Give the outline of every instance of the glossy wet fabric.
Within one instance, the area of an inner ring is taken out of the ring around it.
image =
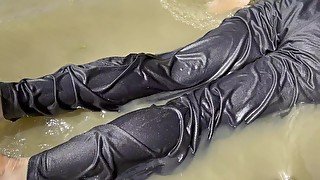
[[[81,107],[93,110],[115,110],[120,106],[134,99],[172,90],[190,89],[187,93],[170,101],[166,105],[156,106],[133,112],[121,117],[110,123],[95,128],[84,134],[80,135],[61,145],[32,157],[29,163],[28,179],[143,179],[154,173],[168,173],[181,163],[188,154],[195,153],[201,138],[206,138],[210,141],[219,125],[224,124],[234,128],[242,123],[249,123],[261,116],[276,112],[288,112],[296,103],[320,103],[320,62],[320,27],[320,2],[316,0],[272,0],[261,1],[249,8],[240,10],[232,17],[224,21],[221,25],[190,45],[168,53],[158,55],[144,54],[132,54],[123,58],[119,57],[107,58],[91,63],[78,66],[74,65],[66,66],[55,73],[35,80],[25,79],[18,83],[3,83],[1,88],[5,117],[12,120],[28,115],[51,115]],[[206,137],[204,132],[209,132]]]

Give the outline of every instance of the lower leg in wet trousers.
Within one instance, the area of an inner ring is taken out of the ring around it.
[[[108,124],[96,127],[86,133],[75,137],[63,144],[52,149],[31,157],[28,170],[28,179],[78,179],[87,178],[108,179],[120,179],[129,177],[136,179],[142,179],[147,177],[153,172],[161,172],[165,171],[164,169],[172,170],[176,165],[171,164],[179,162],[178,157],[185,156],[190,142],[190,137],[183,127],[186,119],[189,117],[189,107],[182,105],[169,105],[162,106],[154,106],[127,114],[119,118]]]

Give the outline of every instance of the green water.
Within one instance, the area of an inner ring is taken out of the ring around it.
[[[17,3],[11,0],[0,0],[0,81],[17,81],[25,77],[36,77],[53,72],[63,65],[72,63],[79,64],[91,61],[106,56],[125,55],[131,52],[149,52],[156,53],[163,52],[177,48],[195,40],[212,27],[218,24],[221,19],[214,17],[205,11],[207,0],[114,0],[21,0]],[[320,138],[319,108],[314,106],[305,106],[295,110],[284,119],[277,117],[272,117],[260,120],[245,129],[239,129],[232,133],[226,129],[220,129],[207,151],[200,151],[190,165],[170,176],[160,177],[153,177],[153,179],[243,179],[291,179],[319,179],[320,156],[318,152],[320,144],[317,140]],[[11,156],[30,156],[61,143],[97,125],[106,123],[123,113],[146,105],[133,103],[119,113],[113,112],[95,112],[79,111],[61,115],[57,117],[48,117],[26,118],[13,123],[5,121],[0,122],[0,150],[4,153]]]

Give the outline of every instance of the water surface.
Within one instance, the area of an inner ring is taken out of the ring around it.
[[[34,78],[53,72],[65,64],[82,64],[102,57],[118,55],[125,55],[131,52],[145,52],[158,53],[168,51],[183,46],[197,39],[212,27],[218,24],[221,19],[213,17],[205,11],[207,0],[135,0],[49,0],[45,1],[37,0],[21,0],[17,3],[11,0],[0,0],[0,81],[17,81],[24,77]],[[241,179],[245,180],[256,179],[319,179],[320,156],[318,152],[320,145],[320,137],[319,106],[303,106],[299,109],[293,110],[291,114],[285,118],[273,117],[261,119],[243,129],[239,129],[233,132],[228,129],[222,128],[217,133],[209,148],[205,150],[201,149],[189,166],[184,165],[184,170],[178,170],[174,175],[162,177],[152,177],[156,179]],[[0,122],[0,150],[4,153],[11,156],[30,156],[61,143],[97,125],[106,123],[125,112],[145,106],[137,103],[133,104],[119,112],[98,112],[78,111],[61,115],[56,117],[47,117],[25,118],[14,123],[4,121]]]

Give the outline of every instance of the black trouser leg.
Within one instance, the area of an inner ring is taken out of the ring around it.
[[[168,168],[168,166],[176,167],[178,165],[169,165],[173,163],[178,163],[177,157],[185,156],[187,150],[190,143],[190,137],[184,128],[184,120],[188,119],[189,113],[188,107],[181,105],[168,105],[157,107],[155,106],[130,113],[119,118],[109,124],[98,126],[87,132],[73,138],[67,142],[54,148],[34,156],[30,159],[28,171],[28,179],[87,179],[113,179],[117,178],[121,179],[127,177],[139,179],[148,177],[152,172],[163,171],[163,167]]]

